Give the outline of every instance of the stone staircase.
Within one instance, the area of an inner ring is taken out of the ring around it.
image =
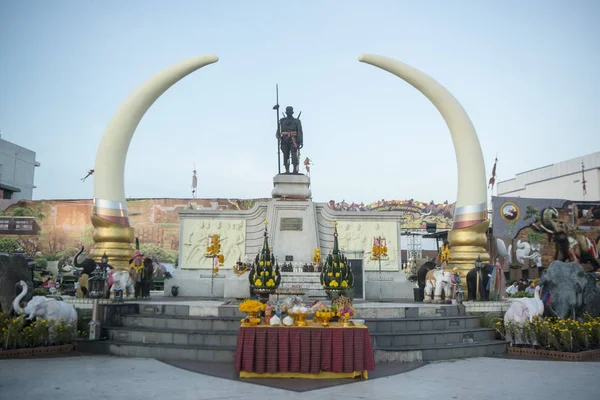
[[[108,334],[106,340],[96,341],[82,341],[78,343],[78,351],[91,353],[108,354],[129,357],[155,358],[161,360],[181,360],[227,362],[233,362],[239,326],[243,314],[238,311],[236,306],[222,306],[217,308],[218,315],[190,315],[190,308],[186,306],[159,305],[138,307],[137,311],[131,307],[123,310],[118,306],[107,307],[103,326]]]
[[[302,290],[305,294],[305,298],[316,299],[325,299],[326,295],[320,282],[320,272],[282,272],[282,282],[279,289],[288,290],[295,290],[293,289]]]
[[[153,358],[161,360],[179,360],[233,362],[240,322],[244,315],[233,304],[208,307],[195,307],[183,305],[125,303],[121,304],[103,304],[104,316],[102,324],[107,333],[106,340],[78,342],[78,351],[86,353],[111,354],[119,356]],[[503,341],[494,340],[493,329],[480,328],[478,317],[465,315],[464,307],[448,305],[397,305],[381,303],[356,303],[358,317],[364,319],[372,338],[376,362],[396,363],[419,361],[429,361],[505,354],[507,344]]]
[[[507,342],[496,340],[493,329],[481,328],[479,317],[465,315],[463,306],[440,305],[426,307],[358,308],[357,313],[360,317],[365,319],[365,324],[369,327],[375,353],[375,362],[395,363],[421,361],[432,361],[461,358],[497,355],[506,353]]]

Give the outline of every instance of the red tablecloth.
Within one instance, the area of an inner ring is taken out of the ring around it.
[[[349,372],[374,370],[375,366],[371,339],[368,328],[363,328],[277,327],[258,326],[254,327],[240,327],[235,355],[235,367],[238,372],[243,371],[259,373],[294,372],[316,374],[322,371],[333,372]]]

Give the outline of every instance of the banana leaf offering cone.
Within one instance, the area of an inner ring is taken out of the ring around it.
[[[339,293],[345,293],[351,291],[354,285],[354,277],[347,259],[339,250],[337,226],[337,222],[334,222],[334,244],[333,251],[327,257],[321,272],[320,279],[321,284],[326,292],[330,292],[335,291]]]
[[[274,256],[268,244],[268,237],[267,224],[265,221],[264,242],[262,248],[256,256],[249,274],[249,279],[250,285],[256,293],[264,293],[268,292],[273,293],[279,286],[281,282],[281,276],[278,263],[276,264]]]

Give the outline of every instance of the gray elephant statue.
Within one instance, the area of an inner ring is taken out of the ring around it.
[[[555,243],[555,255],[554,259],[565,262],[578,262],[582,264],[589,263],[596,272],[600,267],[598,249],[598,244],[593,242],[590,238],[573,230],[568,223],[562,220],[558,219],[559,214],[557,209],[553,207],[542,209],[539,225],[535,223],[531,225],[538,230],[549,234]]]
[[[489,301],[490,297],[489,291],[487,288],[488,282],[492,273],[493,273],[494,267],[492,264],[487,264],[482,266],[479,274],[478,275],[478,270],[476,267],[472,269],[468,272],[466,277],[467,283],[468,296],[468,300],[471,301],[477,300],[477,280],[479,275],[479,287],[480,300],[485,301]]]
[[[7,315],[11,314],[13,301],[22,290],[17,286],[20,281],[25,281],[31,287],[33,287],[33,271],[34,273],[33,261],[22,255],[14,255],[10,256],[6,254],[0,254],[0,311]],[[21,298],[27,302],[32,297],[32,293],[27,293]]]
[[[538,284],[544,291],[549,292],[549,301],[547,300],[545,304],[546,308],[548,314],[563,319],[570,317],[574,319],[584,313],[589,313],[592,317],[596,317],[600,316],[600,287],[597,283],[596,279],[590,273],[586,273],[581,265],[576,262],[566,263],[558,260],[551,263],[549,267],[540,280]]]

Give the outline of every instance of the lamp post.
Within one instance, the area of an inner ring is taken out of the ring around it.
[[[99,264],[96,264],[96,267],[88,281],[89,297],[93,299],[93,310],[92,319],[89,324],[89,340],[99,340],[101,335],[101,325],[99,319],[99,299],[104,297],[105,281],[106,283],[105,271],[102,270]],[[105,253],[102,259],[103,264],[108,264],[108,258]]]

